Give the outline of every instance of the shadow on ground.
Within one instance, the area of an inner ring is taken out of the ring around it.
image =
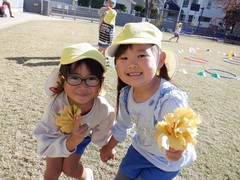
[[[9,57],[5,58],[5,59],[13,61],[15,61],[19,64],[21,64],[25,66],[54,66],[59,64],[60,57]],[[37,60],[36,61],[36,62],[33,61]]]

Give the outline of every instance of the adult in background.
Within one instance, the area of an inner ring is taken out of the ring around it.
[[[6,5],[7,6],[9,11],[10,17],[14,18],[13,14],[12,16],[11,6],[10,2],[7,0],[3,0],[2,6],[3,4],[3,6]]]

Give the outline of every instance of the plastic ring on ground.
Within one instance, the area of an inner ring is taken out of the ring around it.
[[[240,60],[240,57],[232,57],[233,60]]]
[[[206,63],[210,61],[200,58],[196,57],[195,57],[185,57],[186,60],[188,60],[201,63]]]
[[[237,74],[236,76],[235,74],[224,70],[211,68],[209,68],[204,71],[212,75],[213,74],[215,73],[211,72],[212,71],[216,71],[225,73],[230,75],[232,76],[228,76],[218,75],[222,78],[235,79],[237,78]]]
[[[224,62],[236,65],[239,65],[240,67],[240,61],[232,60],[223,60]]]

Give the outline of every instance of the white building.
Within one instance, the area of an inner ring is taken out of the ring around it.
[[[166,19],[176,21],[180,20],[186,24],[188,24],[193,26],[197,26],[205,28],[207,28],[211,22],[215,25],[217,26],[218,24],[225,15],[224,11],[223,13],[223,8],[216,2],[212,0],[156,0],[156,5],[159,9],[161,13],[162,10],[163,19]],[[145,6],[145,0],[134,0],[136,3]],[[198,11],[191,10],[192,5],[193,3],[193,7],[199,7]],[[124,4],[126,3],[121,3],[121,1],[126,1],[124,0],[118,0],[119,3]],[[181,10],[182,14],[179,14],[179,10]],[[150,2],[152,0],[149,0],[149,4]]]
[[[11,5],[12,12],[23,12],[23,10],[24,0],[9,0],[9,1]],[[8,14],[8,9],[6,9],[6,13]],[[2,4],[2,3],[0,0],[1,4]]]
[[[182,3],[182,9],[184,13],[181,15],[180,20],[181,20],[186,23],[188,23],[194,26],[205,27],[206,29],[212,21],[213,25],[218,25],[218,24],[225,15],[222,8],[218,3],[214,2],[211,0],[175,0],[176,4],[180,7]],[[191,10],[191,6],[193,2],[194,5],[198,4],[199,8],[199,11],[197,11]]]

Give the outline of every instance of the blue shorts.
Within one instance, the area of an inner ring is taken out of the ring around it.
[[[91,137],[87,136],[88,137],[85,137],[83,141],[77,146],[75,153],[78,154],[83,154],[85,149],[91,141]]]
[[[134,147],[130,146],[125,157],[123,159],[121,163],[119,168],[122,173],[126,176],[130,178],[135,179],[139,176],[144,180],[156,179],[161,180],[171,180],[178,175],[179,171],[171,172],[167,172],[162,170],[158,168],[150,162],[133,148]]]
[[[178,33],[174,33],[174,37],[179,37],[179,34]]]

